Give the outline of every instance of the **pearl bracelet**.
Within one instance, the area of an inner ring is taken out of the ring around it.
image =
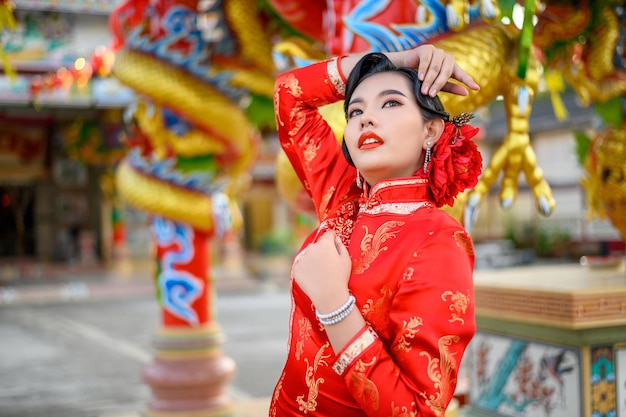
[[[356,302],[354,295],[350,295],[345,303],[340,307],[336,310],[326,314],[321,314],[316,309],[316,316],[322,325],[326,326],[331,325],[338,323],[346,318],[354,309]]]

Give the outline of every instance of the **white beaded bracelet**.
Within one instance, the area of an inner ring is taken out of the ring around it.
[[[325,314],[321,314],[316,309],[316,316],[322,325],[326,326],[331,325],[338,323],[346,318],[353,310],[356,304],[356,300],[354,296],[350,295],[345,303],[335,311]]]

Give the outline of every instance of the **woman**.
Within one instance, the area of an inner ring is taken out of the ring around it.
[[[452,56],[427,44],[405,52],[336,58],[282,74],[276,79],[275,106],[279,139],[298,176],[313,199],[321,225],[305,241],[292,266],[292,301],[288,359],[272,397],[270,416],[442,416],[453,395],[461,357],[475,330],[472,277],[473,253],[472,241],[461,225],[437,207],[452,203],[457,193],[476,184],[482,161],[471,138],[477,131],[469,125],[451,124],[437,96],[438,89],[466,96],[467,90],[460,84],[447,82],[451,76],[472,89],[479,89],[475,82],[455,64]],[[347,122],[342,146],[319,113],[317,107],[344,99]],[[350,74],[346,84],[343,74]]]

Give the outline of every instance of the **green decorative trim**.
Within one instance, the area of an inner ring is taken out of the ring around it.
[[[617,326],[574,330],[542,325],[526,323],[481,316],[476,316],[477,327],[478,331],[483,331],[533,340],[577,347],[587,346],[610,345],[623,342],[626,338],[626,326],[621,325]]]

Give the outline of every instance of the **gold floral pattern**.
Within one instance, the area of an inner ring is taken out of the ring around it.
[[[617,409],[616,392],[616,385],[614,381],[610,382],[606,380],[602,380],[597,383],[591,385],[592,407],[594,412],[596,412],[602,416],[608,415],[609,411]]]
[[[281,84],[288,92],[290,94],[294,97],[298,98],[302,96],[302,89],[299,84],[299,80],[292,74],[288,74],[281,78]]]
[[[410,411],[409,407],[405,406],[400,407],[396,406],[394,402],[392,402],[392,410],[391,417],[417,417],[417,413],[412,411]],[[416,404],[415,402],[411,402],[411,409],[415,409],[416,408]]]
[[[381,189],[391,187],[412,185],[419,184],[428,184],[428,180],[424,178],[411,178],[407,179],[397,180],[396,179],[388,181],[380,181],[371,189],[370,194],[373,195],[378,193]]]
[[[465,231],[456,231],[454,234],[454,238],[457,244],[460,248],[464,249],[467,254],[473,258],[475,256],[474,251],[472,240],[469,234]]]
[[[385,203],[376,205],[368,206],[364,206],[361,211],[361,212],[374,215],[379,214],[385,213],[405,215],[409,215],[422,208],[427,207],[435,207],[429,202],[423,201],[425,202],[399,203]]]
[[[347,218],[351,218],[356,215],[357,209],[357,207],[355,201],[350,200],[348,201],[343,202],[337,211],[337,215],[341,217]]]
[[[291,111],[289,116],[293,127],[287,134],[292,138],[293,143],[293,137],[296,136],[301,129],[304,124],[306,120],[306,113],[302,111],[302,109],[298,107],[294,107]]]
[[[414,268],[412,267],[408,267],[404,273],[402,279],[403,280],[410,280],[413,278],[414,272]]]
[[[302,318],[298,320],[299,334],[298,340],[296,344],[295,356],[299,361],[303,352],[304,346],[308,339],[312,336],[310,335],[312,327],[310,320],[306,317],[302,317]]]
[[[342,375],[345,371],[345,370],[354,360],[358,356],[378,339],[378,336],[374,330],[370,327],[369,327],[347,347],[343,351],[335,363],[332,368],[338,375]]]
[[[453,292],[448,290],[443,293],[441,297],[443,301],[447,301],[447,297],[450,297],[452,302],[449,307],[452,312],[451,316],[452,318],[448,320],[450,322],[459,321],[464,325],[464,320],[460,315],[465,314],[470,303],[470,293],[468,289],[466,294],[464,294],[459,291]]]
[[[349,382],[350,385],[355,388],[355,397],[358,399],[369,400],[372,409],[377,410],[379,409],[379,403],[380,403],[378,390],[374,382],[369,379],[365,374],[367,368],[375,364],[377,360],[375,356],[369,363],[366,363],[361,360],[357,360],[355,365],[354,372],[350,375]]]
[[[281,76],[277,79],[277,83],[276,90],[283,88],[290,94],[295,97],[300,97],[302,94],[302,90],[300,86],[297,78],[292,74],[288,74]],[[285,124],[280,120],[279,103],[279,95],[275,94],[274,97],[274,108],[277,119],[278,126],[284,126]]]
[[[328,205],[330,201],[336,190],[335,186],[330,186],[324,194],[322,199],[319,205],[319,209],[318,216],[321,218],[326,218]]]
[[[338,57],[333,59],[329,60],[327,64],[327,71],[329,79],[331,83],[339,94],[343,96],[345,95],[345,90],[346,86],[342,78],[338,67],[339,61]]]
[[[279,397],[282,390],[282,386],[285,375],[284,370],[278,381],[274,390],[271,402],[271,404],[269,412],[269,416],[272,417],[276,416],[277,411],[276,408],[275,404]]]
[[[426,399],[426,403],[437,416],[444,416],[449,399],[453,394],[451,391],[452,385],[456,383],[456,379],[450,377],[456,373],[455,362],[453,358],[455,353],[450,352],[449,348],[453,343],[457,343],[460,338],[454,335],[448,335],[439,339],[438,343],[440,356],[439,358],[432,358],[427,351],[420,352],[420,356],[427,356],[429,364],[427,369],[429,378],[434,382],[434,389],[439,391],[433,394],[428,394],[424,392],[421,395]]]
[[[422,318],[416,316],[411,318],[408,322],[403,320],[402,330],[400,332],[400,336],[395,346],[394,345],[394,350],[407,352],[412,349],[411,343],[409,339],[414,339],[415,335],[419,332],[419,327],[422,326],[423,322]]]
[[[319,392],[319,385],[324,382],[323,378],[316,378],[315,375],[319,366],[322,365],[328,366],[328,362],[326,360],[333,356],[331,353],[324,353],[330,346],[329,342],[326,342],[318,351],[315,356],[313,365],[308,363],[308,358],[304,358],[307,365],[307,369],[305,376],[306,385],[308,388],[308,395],[301,395],[296,398],[296,401],[299,405],[299,410],[305,414],[312,411],[315,411],[317,407],[317,399]]]
[[[338,237],[339,237],[346,246],[350,243],[350,238],[354,225],[354,220],[347,218],[331,218],[326,221],[329,227],[333,229]]]
[[[365,234],[361,242],[361,258],[354,264],[354,274],[361,274],[366,271],[374,260],[378,257],[381,252],[388,250],[388,246],[383,245],[386,241],[392,238],[395,238],[399,230],[393,230],[404,225],[405,221],[387,221],[380,226],[373,235],[369,233],[368,227],[364,224]]]
[[[391,302],[393,293],[389,286],[384,285],[380,290],[381,297],[376,300],[368,299],[363,306],[361,311],[366,320],[374,326],[378,330],[385,329],[387,326]]]
[[[317,153],[321,146],[318,142],[310,138],[308,134],[306,134],[303,139],[300,145],[303,149],[304,162],[304,166],[307,171],[311,171],[311,167],[310,163],[314,160],[317,155]]]

